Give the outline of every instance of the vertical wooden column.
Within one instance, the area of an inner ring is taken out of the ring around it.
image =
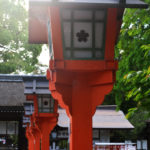
[[[50,142],[50,138],[49,137],[50,135],[47,131],[46,133],[42,133],[41,142],[41,150],[49,150]]]
[[[86,81],[82,80],[78,79],[80,80],[75,80],[73,83],[72,100],[72,107],[70,121],[71,119],[71,127],[70,146],[70,150],[92,150],[92,113],[91,104],[92,106],[90,95],[90,88],[87,83]]]
[[[40,142],[41,136],[40,131],[35,128],[32,128],[32,134],[34,138],[34,149],[36,150],[40,150]]]
[[[52,113],[51,116],[47,117],[39,117],[39,120],[38,125],[40,129],[41,133],[41,150],[49,150],[50,142],[50,134],[53,129],[56,125],[57,123],[57,119],[58,115],[54,115],[54,117]]]
[[[26,136],[28,140],[28,150],[34,150],[34,138],[29,128],[30,127],[26,127]]]

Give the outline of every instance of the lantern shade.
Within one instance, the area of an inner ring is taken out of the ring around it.
[[[88,6],[101,7],[111,8],[116,7],[133,8],[147,8],[148,6],[148,5],[140,0],[30,0],[30,4],[34,4],[35,3],[41,5],[41,4],[48,5],[52,5],[50,6],[55,5],[56,7],[56,5],[61,7],[66,6],[78,7],[82,6],[80,7],[85,7],[85,5]]]
[[[23,124],[22,127],[25,128],[27,127],[27,124]]]
[[[30,0],[29,16],[29,42],[32,43],[40,43],[38,44],[48,43],[47,34],[47,23],[49,19],[49,10],[48,12],[49,6],[57,6],[62,8],[63,7],[79,8],[81,9],[86,8],[93,7],[93,9],[112,8],[114,7],[119,8],[147,8],[148,6],[147,4],[139,0],[115,0],[60,0],[51,2],[53,1],[51,0]],[[66,11],[66,19],[69,19],[70,15]],[[84,16],[79,16],[79,12],[76,12],[76,17],[82,17]],[[86,18],[91,16],[90,12],[89,11],[86,17]],[[65,44],[69,44],[71,42],[69,41]],[[101,15],[97,15],[97,16],[102,17],[102,13]],[[70,26],[68,23],[67,26]]]
[[[30,122],[30,117],[23,116],[23,124],[31,123]]]
[[[34,111],[34,106],[33,102],[25,102],[24,105],[25,115],[28,116],[32,115]]]
[[[51,95],[38,95],[38,112],[41,113],[53,113],[54,111],[54,102],[55,104],[53,97],[52,99]]]
[[[77,9],[62,8],[60,12],[61,15],[62,31],[63,47],[64,58],[67,59],[104,59],[105,41],[105,30],[107,15],[107,10],[105,9],[96,9],[98,10],[92,9],[81,9],[77,8]]]

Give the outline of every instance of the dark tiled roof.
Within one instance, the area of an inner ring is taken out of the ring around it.
[[[24,113],[24,108],[21,106],[0,106],[0,113],[3,112],[10,112],[8,113],[12,112],[13,114],[13,112],[18,113]]]
[[[22,76],[18,75],[10,75],[4,74],[0,74],[0,82],[12,82],[13,81],[18,82],[22,82]]]
[[[41,88],[36,89],[41,92],[41,89],[46,86],[46,91],[50,93],[49,89],[48,80],[46,80],[46,76],[42,75],[16,75],[0,74],[0,106],[23,106],[23,102],[27,101],[26,100],[24,93],[25,88],[24,90],[25,84],[24,86],[24,81],[32,82],[34,80],[36,80],[38,84],[36,85]],[[44,90],[45,92],[45,89]]]
[[[4,74],[0,74],[0,82],[22,82],[23,80],[23,78],[30,80],[32,80],[36,78],[40,79],[41,80],[46,80],[46,76],[44,75],[14,75]]]
[[[103,110],[116,110],[117,106],[115,105],[101,105],[97,107],[97,111],[98,109]]]
[[[102,105],[97,108],[95,113],[93,117],[93,128],[106,129],[132,129],[134,128],[132,124],[125,118],[125,116],[122,111],[117,111],[115,110],[115,106],[109,105]],[[59,115],[58,121],[58,125],[61,127],[68,127],[69,123],[69,118],[66,113],[64,109],[58,109]]]

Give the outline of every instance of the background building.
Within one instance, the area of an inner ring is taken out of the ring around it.
[[[22,120],[24,113],[23,103],[25,102],[24,89],[23,77],[28,77],[39,78],[37,77],[43,78],[47,78],[44,76],[36,76],[38,75],[31,76],[9,75],[0,75],[0,148],[6,149],[8,150],[13,148],[17,148],[20,150],[26,150],[27,148],[27,141],[25,137],[25,130],[22,126]],[[119,140],[115,137],[113,133],[117,130],[124,130],[133,129],[133,127],[130,123],[125,117],[122,111],[116,111],[116,106],[106,106],[103,105],[99,107],[98,106],[96,112],[93,118],[93,144],[96,142],[118,142]],[[55,128],[50,136],[51,140],[51,147],[59,147],[59,149],[67,149],[69,141],[69,136],[70,132],[69,127],[70,124],[69,119],[64,109],[59,108],[59,117],[57,126]]]

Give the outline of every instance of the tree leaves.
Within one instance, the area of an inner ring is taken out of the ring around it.
[[[0,3],[0,21],[1,19],[0,26],[0,73],[18,73],[22,72],[27,73],[36,73],[40,72],[40,66],[43,66],[42,65],[38,63],[38,59],[36,58],[40,55],[42,48],[42,46],[40,45],[28,44],[28,13],[25,7],[25,0],[14,1],[10,0],[1,0]]]
[[[135,126],[135,129],[133,133],[137,135],[141,133],[146,123],[140,123],[141,127],[140,128],[138,124],[139,122],[135,120],[139,117],[144,116],[142,121],[150,117],[150,16],[150,8],[147,9],[126,9],[124,14],[123,23],[121,30],[120,36],[115,50],[116,52],[115,56],[119,61],[119,68],[116,75],[116,83],[114,89],[112,93],[115,97],[116,102],[119,108],[124,111],[132,122]],[[150,0],[145,1],[150,4]],[[142,115],[139,114],[143,111]]]

